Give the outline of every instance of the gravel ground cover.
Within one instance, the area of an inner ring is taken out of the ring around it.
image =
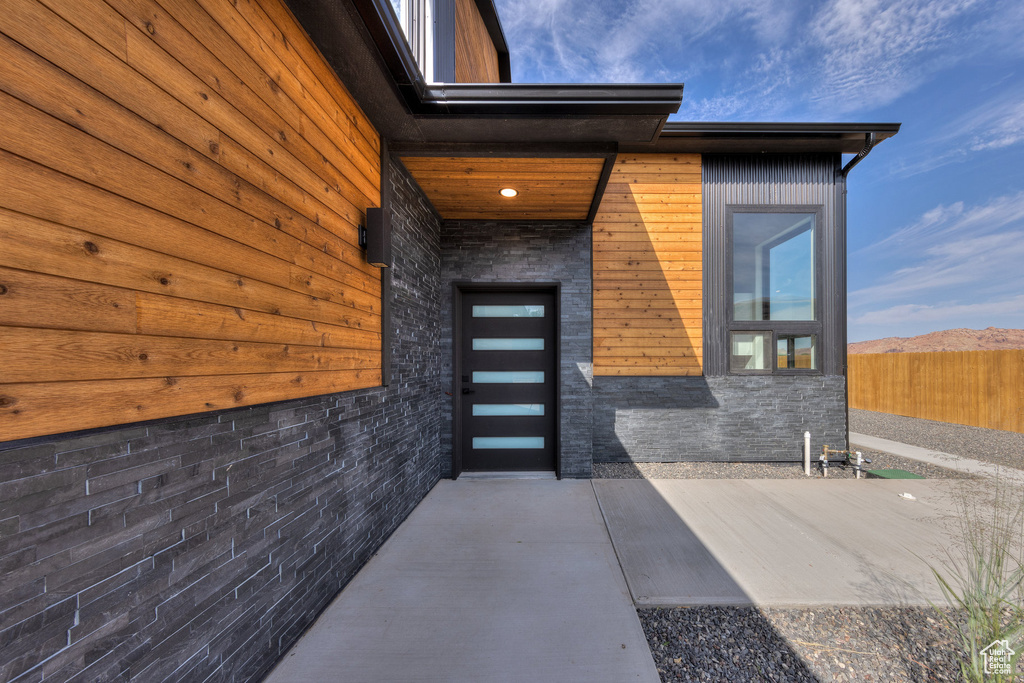
[[[1024,434],[934,421],[875,412],[850,409],[850,431],[983,461],[1002,466],[1024,470]]]
[[[766,609],[751,607],[703,607],[642,609],[638,612],[662,681],[710,681],[735,683],[769,681],[961,681],[956,662],[957,653],[955,636],[933,610],[926,608],[860,608]]]

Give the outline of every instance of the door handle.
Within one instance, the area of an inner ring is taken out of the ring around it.
[[[462,390],[462,394],[465,395],[471,394],[475,393],[475,391],[467,388],[463,388]]]

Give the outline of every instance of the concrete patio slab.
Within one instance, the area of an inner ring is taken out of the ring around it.
[[[439,483],[266,679],[269,683],[417,681],[659,681],[658,675],[589,481],[500,480],[444,481]]]
[[[779,606],[846,605],[926,605],[943,599],[928,564],[940,565],[953,539],[950,534],[960,483],[947,480],[884,481],[880,480],[594,480],[594,486],[633,598],[638,606],[717,604]],[[900,498],[901,492],[910,492],[917,500]]]

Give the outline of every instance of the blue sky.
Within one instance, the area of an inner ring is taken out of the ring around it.
[[[791,2],[776,0],[495,0],[510,47],[513,82],[685,82],[683,105],[672,120],[902,122],[902,133],[878,146],[849,176],[849,332],[851,341],[918,334],[957,327],[1024,327],[1024,71],[1024,3],[1019,0],[837,0],[830,2]]]

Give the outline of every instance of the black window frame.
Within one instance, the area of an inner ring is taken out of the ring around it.
[[[825,364],[823,354],[826,346],[823,333],[822,308],[824,245],[824,205],[820,204],[737,204],[725,206],[725,236],[726,318],[727,322],[725,332],[726,370],[729,375],[822,375]],[[814,214],[814,321],[735,320],[734,265],[734,216],[739,213],[755,213],[762,214],[781,213]],[[733,370],[732,365],[732,335],[734,333],[770,333],[767,369]],[[779,334],[815,337],[816,368],[778,368],[777,348]]]

